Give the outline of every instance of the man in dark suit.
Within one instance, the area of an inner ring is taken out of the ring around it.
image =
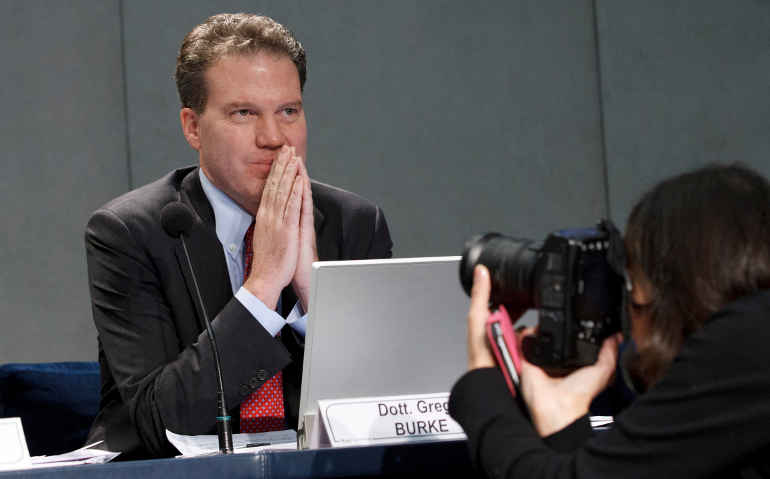
[[[161,209],[178,200],[192,208],[196,216],[186,242],[220,352],[226,398],[236,429],[254,431],[296,427],[311,266],[314,260],[377,258],[391,257],[392,244],[384,217],[377,206],[351,193],[310,180],[305,166],[306,128],[302,99],[306,70],[304,49],[288,30],[268,17],[222,14],[210,18],[187,34],[178,55],[176,77],[181,103],[180,119],[185,137],[199,155],[199,167],[184,168],[109,202],[93,214],[86,229],[86,250],[94,320],[98,331],[102,383],[100,408],[88,441],[104,440],[106,449],[124,452],[123,458],[157,457],[177,454],[166,440],[165,429],[182,434],[213,434],[216,420],[216,384],[213,357],[180,241],[167,235],[161,223]]]

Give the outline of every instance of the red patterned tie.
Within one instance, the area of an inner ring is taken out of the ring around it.
[[[280,370],[240,404],[240,432],[247,433],[272,431],[286,429],[285,421],[282,382],[282,373]],[[250,272],[253,253],[252,241],[254,225],[253,221],[244,238],[244,283]]]

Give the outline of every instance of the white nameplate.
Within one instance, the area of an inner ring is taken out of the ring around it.
[[[0,470],[15,469],[24,467],[29,464],[29,454],[20,418],[16,417],[0,419]]]
[[[447,408],[449,393],[430,394],[327,400],[318,400],[319,408],[326,434],[332,447],[343,446],[403,442],[421,440],[466,439],[463,429],[449,416]]]

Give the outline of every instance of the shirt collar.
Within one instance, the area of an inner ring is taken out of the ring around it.
[[[211,183],[200,167],[198,171],[202,188],[213,209],[215,220],[216,234],[226,252],[233,258],[240,261],[245,233],[253,221],[253,217],[223,192]]]

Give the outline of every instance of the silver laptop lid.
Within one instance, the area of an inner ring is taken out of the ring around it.
[[[459,256],[373,260],[317,262],[313,264],[308,322],[305,347],[299,417],[315,411],[317,400],[356,397],[446,392],[467,368],[466,337],[466,318],[469,302],[459,283]]]

